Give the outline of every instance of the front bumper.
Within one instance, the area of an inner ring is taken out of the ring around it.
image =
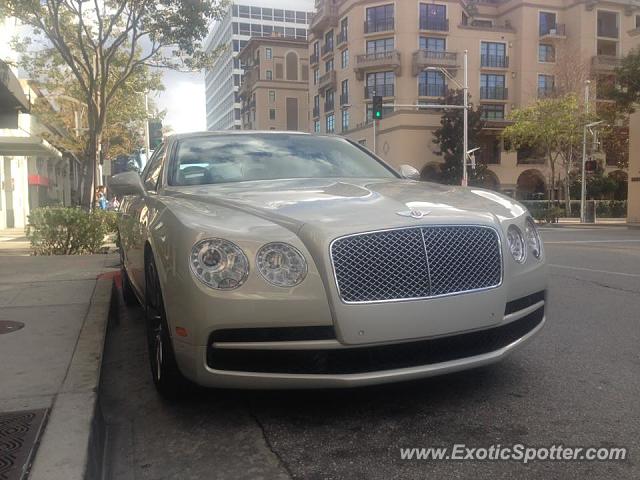
[[[342,344],[325,330],[315,330],[319,336],[314,339],[300,340],[281,338],[271,341],[249,341],[231,336],[211,338],[206,346],[195,346],[174,342],[181,370],[190,379],[203,386],[227,388],[277,389],[298,388],[332,388],[362,386],[423,378],[477,367],[498,361],[523,344],[537,333],[545,324],[545,293],[541,292],[508,303],[503,321],[495,327],[414,341],[355,346]]]

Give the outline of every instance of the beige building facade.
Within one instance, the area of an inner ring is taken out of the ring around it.
[[[239,57],[245,69],[244,79],[239,91],[242,101],[242,128],[250,130],[275,130],[308,131],[309,107],[308,95],[309,63],[308,46],[307,41],[274,37],[264,37],[260,38],[252,38],[241,52]]]
[[[487,0],[477,1],[453,0],[428,2],[416,0],[317,0],[317,12],[310,25],[309,54],[310,58],[309,93],[311,115],[309,132],[342,134],[367,146],[394,165],[408,163],[421,170],[436,168],[442,161],[432,140],[432,132],[439,127],[441,111],[410,108],[411,104],[441,104],[448,89],[456,89],[463,81],[463,51],[468,50],[468,74],[471,102],[481,107],[485,125],[476,158],[488,165],[491,172],[488,187],[499,189],[520,198],[535,198],[546,193],[550,174],[544,160],[531,151],[506,151],[498,133],[506,126],[509,112],[544,96],[571,91],[583,95],[585,80],[591,80],[592,109],[608,102],[597,86],[609,80],[621,58],[640,43],[640,4],[626,1],[572,0]],[[384,118],[378,123],[375,141],[371,118],[371,100],[374,95],[383,95],[385,104]],[[619,154],[601,155],[607,173],[618,171]]]

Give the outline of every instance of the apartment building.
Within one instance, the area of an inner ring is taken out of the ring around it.
[[[308,93],[309,65],[308,42],[303,39],[291,39],[275,36],[271,37],[253,37],[240,53],[239,58],[245,72],[243,82],[239,91],[242,102],[242,128],[250,130],[289,130],[308,131],[309,108]]]
[[[640,44],[640,2],[585,0],[455,0],[427,2],[416,0],[317,0],[317,13],[310,24],[310,97],[312,104],[311,132],[340,133],[372,148],[374,144],[370,102],[375,94],[384,96],[385,114],[378,126],[375,144],[377,153],[394,165],[408,163],[425,172],[436,169],[443,158],[438,156],[430,132],[439,127],[440,111],[409,109],[409,105],[441,103],[447,91],[463,83],[463,51],[468,50],[468,75],[471,101],[481,107],[485,125],[476,159],[489,165],[491,173],[487,186],[524,198],[545,194],[549,180],[549,172],[540,155],[530,149],[506,152],[499,136],[510,110],[526,105],[537,98],[565,91],[583,92],[586,79],[593,80],[592,87],[609,81],[622,56]],[[618,152],[610,152],[606,161],[611,172],[617,169]],[[592,88],[592,98],[607,103],[599,88]]]
[[[211,68],[205,70],[206,122],[208,130],[240,129],[242,125],[241,104],[238,92],[244,73],[237,55],[247,44],[251,37],[269,37],[273,34],[290,39],[306,40],[308,24],[312,16],[313,4],[312,0],[299,0],[295,2],[288,0],[254,0],[230,1],[228,12],[222,20],[214,24],[205,42],[205,49],[209,52],[218,52],[218,56]]]

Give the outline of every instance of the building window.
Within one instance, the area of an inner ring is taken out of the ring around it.
[[[635,18],[635,29],[640,29],[640,15],[636,15]]]
[[[269,103],[274,104],[276,100],[276,93],[274,90],[270,90],[269,93]]]
[[[314,123],[314,133],[319,134],[321,131],[320,126],[320,122],[319,120],[315,120]]]
[[[319,57],[320,53],[320,44],[317,40],[313,45],[313,54],[316,58]]]
[[[539,74],[538,77],[538,97],[543,98],[541,97],[546,97],[552,95],[554,90],[554,79],[553,75]]]
[[[319,69],[315,68],[313,72],[313,84],[316,85],[318,84],[319,78]]]
[[[481,66],[485,67],[504,68],[508,68],[508,58],[506,55],[506,43],[490,42],[481,42]]]
[[[239,6],[239,17],[244,18],[250,18],[250,7],[248,6]]]
[[[366,12],[365,33],[379,32],[393,30],[394,28],[394,8],[393,4],[389,4],[370,8],[367,8]]]
[[[556,14],[551,12],[539,12],[539,35],[541,36],[549,34],[552,30],[556,30]]]
[[[504,105],[494,104],[485,104],[481,106],[481,118],[485,120],[499,120],[504,119]]]
[[[284,10],[280,9],[274,9],[273,14],[273,20],[277,22],[281,22],[284,21]]]
[[[616,12],[598,10],[597,15],[597,36],[617,39],[619,36],[619,30],[618,13]]]
[[[329,112],[334,110],[335,100],[335,94],[334,90],[330,89],[328,89],[325,94],[325,102],[324,109],[325,113]]]
[[[553,45],[549,44],[539,44],[538,57],[539,62],[547,63],[551,63],[555,62],[555,49]]]
[[[345,69],[346,68],[348,67],[349,63],[349,51],[350,50],[346,49],[342,51],[341,56],[341,68]]]
[[[348,17],[346,17],[341,20],[340,25],[340,31],[338,37],[338,42],[336,43],[340,44],[347,41],[348,39]]]
[[[269,119],[272,120],[276,120],[276,110],[274,109],[270,109],[269,112]]]
[[[272,59],[272,48],[267,47],[265,50],[265,59],[270,60]]]
[[[373,40],[367,41],[367,54],[372,54],[384,52],[389,52],[394,50],[394,38],[387,38],[383,39]]]
[[[291,80],[296,81],[298,80],[298,55],[294,52],[288,52],[285,59],[286,67],[286,76],[287,80]]]
[[[348,109],[344,109],[341,113],[342,118],[341,127],[342,132],[345,132],[349,130],[350,113]]]
[[[421,30],[425,30],[448,31],[448,21],[446,17],[446,5],[426,4],[420,4],[420,12],[419,25]]]
[[[322,53],[324,54],[334,50],[334,33],[332,29],[325,34],[325,41],[324,48]]]
[[[341,84],[341,94],[340,103],[341,105],[345,105],[349,103],[349,85],[348,80],[343,80]]]
[[[325,73],[327,73],[333,70],[334,68],[334,63],[333,58],[331,59],[326,61],[325,64]]]
[[[494,165],[500,164],[501,156],[501,142],[499,138],[491,137],[486,138],[482,139],[480,145],[481,149],[477,154],[476,158],[478,158],[480,163],[487,165],[493,164]]]
[[[367,73],[365,93],[365,98],[369,99],[375,96],[394,96],[395,73],[392,71],[387,72]]]
[[[273,74],[272,70],[267,70],[266,73],[266,80],[272,80],[273,78]]]
[[[419,77],[419,96],[438,97],[442,97],[446,95],[445,77],[443,73],[439,71],[422,71]]]
[[[321,116],[320,115],[320,97],[319,95],[315,95],[314,97],[313,118]]]
[[[326,116],[326,133],[334,133],[335,131],[335,118],[334,114],[330,114]]]
[[[420,37],[420,49],[423,50],[442,52],[444,52],[446,48],[445,47],[445,38],[427,37]]]
[[[505,75],[489,74],[481,74],[480,83],[480,99],[486,99],[503,100],[507,98],[505,84]]]

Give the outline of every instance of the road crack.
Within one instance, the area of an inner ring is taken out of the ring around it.
[[[265,428],[263,423],[255,413],[249,408],[248,412],[250,416],[255,422],[258,426],[262,434],[265,443],[268,449],[276,458],[278,462],[287,475],[290,479],[294,479],[293,473],[288,465],[285,461],[283,457],[277,452],[270,440],[268,436]]]

